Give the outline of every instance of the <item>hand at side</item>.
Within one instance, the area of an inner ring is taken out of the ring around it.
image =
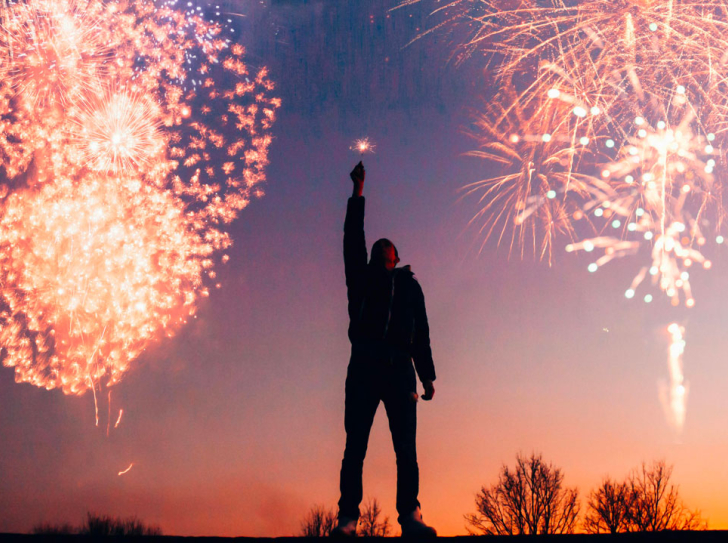
[[[424,389],[425,393],[421,397],[423,400],[428,401],[433,399],[435,392],[433,381],[427,380],[422,382]]]

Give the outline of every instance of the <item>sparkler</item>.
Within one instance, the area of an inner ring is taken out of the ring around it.
[[[365,138],[358,139],[354,141],[350,148],[353,151],[359,152],[361,156],[368,153],[374,153],[376,146],[368,137],[363,137]]]
[[[203,20],[197,11],[178,12],[171,1],[158,6],[142,0],[107,3],[100,0],[30,0],[4,6],[0,46],[0,291],[0,341],[4,365],[15,368],[16,380],[74,395],[116,385],[148,345],[163,336],[172,337],[196,311],[197,302],[208,295],[215,278],[215,262],[228,260],[222,252],[233,243],[225,228],[253,197],[261,196],[272,124],[281,101],[271,95],[273,86],[264,67],[255,71],[244,62],[244,49],[223,37],[223,26]]]

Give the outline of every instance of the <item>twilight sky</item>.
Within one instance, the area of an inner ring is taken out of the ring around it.
[[[348,354],[346,297],[341,250],[344,213],[351,186],[348,173],[360,157],[347,148],[354,139],[367,135],[377,143],[376,154],[366,156],[367,244],[385,235],[397,245],[403,264],[411,264],[425,292],[438,379],[435,401],[419,403],[418,444],[423,515],[443,535],[465,534],[463,515],[474,510],[474,493],[495,481],[500,465],[513,462],[517,453],[539,452],[565,471],[567,485],[578,487],[583,498],[606,475],[621,478],[642,462],[665,458],[688,506],[701,509],[713,528],[727,528],[728,380],[726,318],[728,256],[708,248],[714,266],[692,278],[696,308],[675,310],[657,291],[652,305],[622,295],[643,262],[625,259],[588,274],[586,257],[566,254],[560,240],[552,267],[528,255],[522,260],[490,242],[478,256],[479,237],[465,225],[476,209],[474,200],[460,200],[459,188],[494,171],[484,162],[461,155],[478,144],[463,134],[471,115],[492,93],[476,60],[457,67],[448,62],[455,36],[433,35],[402,48],[427,25],[431,1],[389,13],[396,1],[229,0],[220,4],[235,14],[251,64],[268,66],[283,104],[276,122],[265,196],[252,202],[233,226],[234,245],[229,263],[218,270],[222,287],[200,306],[197,319],[176,337],[150,348],[113,394],[113,406],[125,410],[123,423],[109,434],[95,427],[93,396],[74,397],[14,383],[13,369],[0,368],[0,532],[25,532],[41,521],[79,523],[87,511],[140,518],[159,525],[167,535],[280,536],[297,533],[301,518],[314,503],[334,507],[338,498],[338,473],[344,444],[343,401]],[[686,327],[685,373],[689,386],[687,421],[679,437],[667,422],[659,399],[659,383],[667,380],[667,325],[675,320]],[[392,520],[396,520],[394,456],[383,407],[375,420],[364,474],[365,496],[377,497]],[[116,476],[133,461],[131,472]]]

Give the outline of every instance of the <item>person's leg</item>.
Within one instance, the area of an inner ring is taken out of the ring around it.
[[[372,369],[365,364],[356,364],[352,361],[349,366],[346,383],[345,396],[345,416],[346,444],[340,477],[340,485],[341,497],[339,501],[339,518],[345,517],[354,520],[359,519],[359,505],[363,497],[362,480],[362,471],[370,432],[373,421],[380,399]]]
[[[419,507],[418,495],[419,489],[419,474],[416,447],[416,399],[414,370],[410,363],[410,368],[399,368],[383,395],[383,399],[389,422],[397,463],[397,499],[396,504],[400,520],[414,511]]]

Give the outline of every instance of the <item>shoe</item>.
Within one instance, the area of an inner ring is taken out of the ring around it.
[[[418,506],[412,513],[400,519],[400,523],[402,530],[402,537],[434,538],[438,535],[435,529],[426,525],[423,521],[420,509]]]
[[[346,517],[339,517],[337,526],[330,532],[330,537],[337,538],[347,538],[356,537],[357,519],[353,519]]]

